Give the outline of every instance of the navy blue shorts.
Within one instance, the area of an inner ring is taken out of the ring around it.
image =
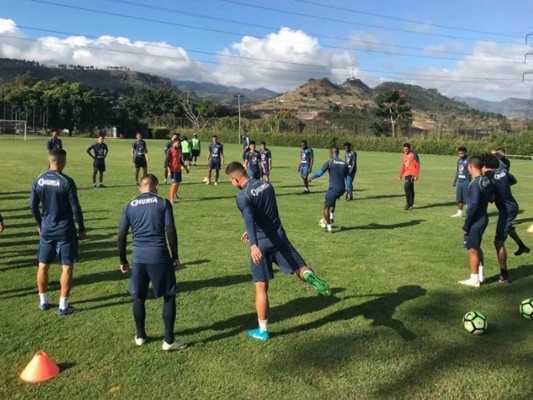
[[[57,254],[59,264],[64,265],[72,265],[78,261],[78,239],[75,237],[68,241],[62,240],[55,240],[45,239],[41,237],[40,240],[38,254],[38,262],[46,264],[51,264]]]
[[[467,204],[468,202],[468,192],[469,182],[465,181],[463,184],[462,181],[458,181],[456,188],[456,202],[461,203]]]
[[[514,228],[513,224],[518,214],[518,209],[509,211],[506,210],[500,211],[497,222],[496,232],[495,239],[504,242],[507,238],[510,231]]]
[[[171,172],[170,177],[172,183],[180,183],[182,180],[182,173],[180,172]]]
[[[270,171],[268,165],[263,165],[261,169],[261,176],[268,176],[270,175]]]
[[[307,179],[309,174],[309,168],[307,164],[301,164],[300,169],[300,175],[302,179]]]
[[[214,169],[218,171],[219,169],[220,171],[221,165],[220,160],[217,159],[217,160],[210,159],[208,168],[211,170]]]
[[[169,261],[164,263],[151,264],[141,263],[133,263],[131,273],[131,277],[129,285],[129,293],[134,297],[145,299],[147,298],[149,283],[151,282],[155,299],[164,296],[173,296],[176,292],[176,281],[174,268],[172,262]]]
[[[274,275],[272,266],[273,262],[277,264],[283,273],[290,274],[302,267],[306,265],[305,261],[293,246],[285,235],[283,230],[278,230],[278,234],[273,234],[268,237],[263,236],[258,238],[258,245],[263,255],[263,261],[257,266],[250,258],[250,264],[252,277],[255,282],[265,282],[274,278]]]
[[[94,160],[93,165],[94,169],[99,170],[97,171],[105,172],[106,169],[105,164],[105,160],[103,159],[98,159],[98,158]]]
[[[328,190],[325,195],[325,206],[328,207],[335,207],[337,199],[341,197],[344,192],[343,190],[342,192],[336,191]]]
[[[260,169],[249,169],[248,172],[249,177],[253,179],[260,179],[261,177],[261,173]]]
[[[147,168],[147,162],[145,157],[135,157],[134,163],[136,168]]]
[[[464,247],[468,249],[480,249],[482,240],[483,234],[488,224],[488,216],[483,216],[477,221],[473,224],[468,233],[464,238]]]

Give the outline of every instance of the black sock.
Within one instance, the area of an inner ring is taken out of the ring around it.
[[[174,328],[176,316],[176,301],[175,296],[164,296],[164,303],[163,307],[162,316],[164,323],[164,335],[166,343],[171,344],[174,342]]]
[[[136,297],[135,296],[133,304],[133,313],[137,331],[136,336],[138,338],[145,338],[147,337],[145,329],[145,318],[146,314],[145,307],[145,299],[141,299]]]
[[[500,269],[500,275],[506,279],[510,278],[509,277],[509,274],[507,269]]]

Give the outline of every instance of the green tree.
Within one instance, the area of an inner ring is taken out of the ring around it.
[[[412,123],[413,118],[411,108],[411,106],[407,103],[406,98],[399,90],[393,90],[395,91],[384,92],[375,97],[374,100],[376,107],[374,112],[377,117],[381,119],[386,119],[390,124],[392,137],[396,137],[398,134],[398,126],[402,130],[406,130],[408,131]]]

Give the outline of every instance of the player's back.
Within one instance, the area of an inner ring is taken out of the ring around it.
[[[267,182],[259,180],[251,179],[244,186],[237,198],[237,203],[241,211],[246,203],[253,209],[257,231],[270,232],[277,231],[281,226],[281,221],[279,215],[275,193],[273,186]]]
[[[475,214],[471,217],[475,220],[482,216],[486,216],[487,212],[488,204],[494,194],[494,186],[488,176],[484,175],[476,177],[470,182],[469,189],[469,205],[468,209],[472,208],[471,204],[477,204]]]
[[[341,192],[345,190],[345,179],[348,173],[348,166],[345,161],[342,160],[338,157],[334,157],[327,162],[328,166],[329,174],[329,189]]]
[[[498,170],[494,171],[489,175],[490,179],[494,186],[495,203],[498,209],[501,210],[505,209],[510,210],[514,210],[518,209],[518,204],[512,194],[511,186],[516,183],[516,179],[510,174],[506,168],[499,168]]]

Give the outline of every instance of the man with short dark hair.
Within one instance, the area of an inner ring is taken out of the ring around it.
[[[209,185],[211,181],[212,171],[214,168],[215,172],[215,180],[214,184],[218,186],[219,173],[220,169],[224,164],[224,159],[223,144],[218,142],[218,136],[214,135],[211,142],[208,147],[208,155],[207,159],[208,169],[208,174],[204,181],[206,185]]]
[[[88,147],[86,151],[89,156],[93,159],[93,171],[92,180],[93,184],[92,187],[95,188],[97,187],[96,182],[96,177],[99,173],[99,187],[102,188],[104,187],[103,180],[103,175],[106,169],[105,164],[105,159],[108,153],[108,149],[107,144],[104,143],[104,135],[100,134],[98,138],[97,142]],[[90,153],[94,151],[94,155]]]
[[[166,158],[167,151],[171,148],[172,148],[174,141],[178,139],[179,138],[179,134],[178,133],[174,133],[171,139],[167,141],[167,142],[164,149],[164,177],[164,184],[166,185],[167,183],[169,171],[168,172],[167,156]]]
[[[458,147],[458,154],[459,158],[457,161],[456,171],[454,179],[452,185],[455,189],[456,186],[456,199],[458,207],[456,214],[450,216],[452,217],[462,217],[464,204],[467,203],[468,187],[470,183],[471,179],[470,174],[468,171],[468,164],[469,160],[466,147]]]
[[[40,299],[39,310],[44,311],[50,309],[47,296],[48,274],[52,260],[57,256],[62,267],[60,297],[57,315],[62,316],[80,311],[69,304],[68,299],[71,290],[74,265],[78,260],[78,239],[85,239],[86,235],[82,210],[79,203],[76,185],[72,178],[62,173],[67,161],[65,149],[53,149],[49,155],[49,170],[37,178],[33,183],[30,198],[30,208],[38,227],[40,238],[38,257],[37,285]],[[76,233],[74,218],[77,222],[79,228]]]
[[[309,193],[309,183],[308,178],[312,171],[314,160],[314,156],[313,149],[309,147],[306,140],[302,140],[300,146],[300,157],[298,167],[298,172],[299,172],[304,184],[304,193],[307,194]]]
[[[47,142],[47,149],[49,153],[53,150],[58,149],[62,149],[62,143],[61,139],[58,138],[59,133],[57,129],[52,129],[51,133],[51,137]]]
[[[256,145],[255,141],[250,141],[249,147],[249,151],[245,155],[244,159],[245,167],[250,178],[255,179],[260,179],[261,175],[260,154],[256,150]]]
[[[469,279],[457,282],[463,285],[478,287],[484,282],[484,274],[483,270],[484,260],[484,256],[481,246],[483,234],[488,224],[488,215],[487,210],[489,201],[494,194],[494,188],[489,178],[483,175],[482,171],[483,163],[481,156],[472,156],[469,161],[468,168],[472,179],[469,185],[467,214],[465,220],[462,230],[464,237],[464,247],[468,249],[470,269],[471,274]]]
[[[157,195],[158,189],[158,180],[152,173],[142,177],[139,189],[140,195],[129,202],[124,209],[119,227],[118,242],[118,248],[121,273],[131,272],[129,291],[133,298],[133,311],[136,328],[135,345],[142,346],[146,341],[145,320],[146,314],[145,305],[151,281],[155,298],[164,297],[163,310],[162,314],[164,325],[164,339],[162,347],[163,351],[169,351],[185,349],[188,344],[175,342],[174,328],[176,316],[176,303],[175,299],[176,287],[175,269],[180,267],[178,252],[178,238],[175,226],[171,202]],[[127,237],[130,226],[133,234],[133,265],[131,270],[126,256]],[[170,250],[167,246],[167,239]]]
[[[403,144],[402,166],[398,178],[400,181],[405,174],[405,181],[404,188],[406,199],[406,203],[404,210],[413,210],[415,196],[414,183],[418,178],[420,167],[420,161],[417,153],[411,150],[411,145],[407,142]]]
[[[181,143],[179,139],[176,139],[173,143],[172,147],[168,150],[165,156],[166,160],[166,164],[168,167],[168,174],[171,180],[171,185],[169,199],[172,202],[176,203],[178,200],[177,194],[179,189],[179,185],[182,180],[182,166],[184,167],[187,173],[189,173],[189,168],[185,164],[183,159],[180,145]]]
[[[139,186],[140,184],[138,180],[139,171],[142,167],[143,170],[143,175],[146,175],[148,170],[147,167],[148,155],[148,151],[146,143],[143,139],[141,132],[136,132],[136,141],[132,144],[131,154],[135,167],[135,175],[136,185]]]
[[[191,141],[192,145],[192,165],[196,166],[197,164],[197,160],[201,153],[201,141],[197,134],[195,132]]]
[[[344,148],[346,152],[345,155],[345,162],[348,166],[348,175],[347,180],[350,179],[350,191],[346,191],[346,201],[351,201],[353,198],[353,185],[357,171],[357,153],[352,149],[352,145],[349,141],[344,143]],[[348,187],[348,183],[346,186]]]
[[[259,180],[251,180],[242,164],[238,162],[231,162],[226,169],[226,173],[233,186],[241,190],[236,200],[243,217],[246,231],[241,235],[241,241],[250,244],[250,266],[253,279],[255,283],[255,303],[259,326],[258,329],[248,331],[248,335],[256,339],[269,340],[268,325],[268,311],[269,307],[268,292],[269,280],[274,278],[272,262],[276,263],[284,273],[294,273],[299,279],[308,283],[315,287],[319,294],[326,296],[331,295],[331,289],[326,282],[318,278],[292,245],[287,237],[280,220],[274,189],[270,183]]]
[[[506,152],[504,147],[501,147],[496,150],[496,154],[505,166],[508,172],[509,171],[510,171],[511,162],[506,156]]]
[[[320,220],[320,225],[325,228],[328,233],[333,233],[332,226],[334,220],[334,216],[336,201],[346,192],[351,192],[351,180],[348,179],[348,166],[345,161],[341,160],[339,157],[339,149],[335,146],[331,146],[329,152],[330,156],[330,160],[327,161],[320,170],[316,172],[313,176],[308,178],[309,182],[322,176],[325,172],[329,172],[329,186],[325,196],[324,207],[324,218]]]
[[[259,151],[261,162],[261,178],[267,181],[270,181],[270,172],[272,168],[272,154],[270,150],[266,146],[266,141],[261,141],[261,147]]]

